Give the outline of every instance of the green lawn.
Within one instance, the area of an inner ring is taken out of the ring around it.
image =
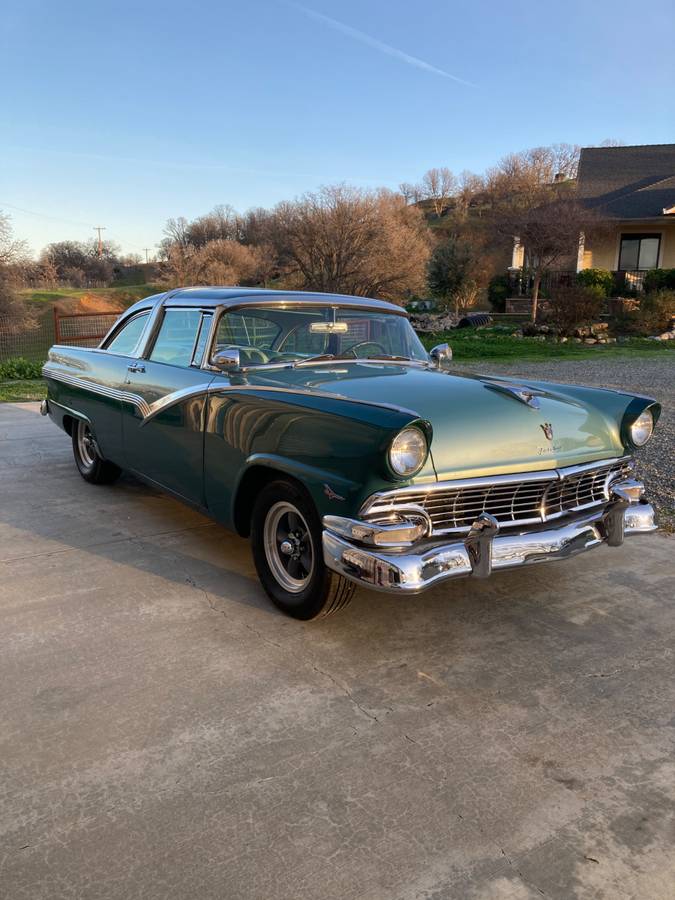
[[[646,357],[661,357],[665,360],[675,358],[674,342],[659,342],[646,339],[634,338],[621,343],[605,345],[587,345],[570,342],[563,344],[529,338],[515,338],[510,335],[488,330],[461,329],[456,331],[419,335],[427,350],[439,343],[448,342],[452,348],[454,360],[471,362],[490,361],[498,362],[521,361],[536,361],[545,362],[552,359],[598,359]],[[41,400],[45,395],[45,386],[42,379],[16,380],[0,380],[0,402],[14,401]]]
[[[577,344],[571,341],[564,343],[556,343],[529,338],[519,338],[486,329],[462,329],[453,331],[431,334],[420,334],[420,338],[427,349],[431,349],[436,344],[448,342],[453,350],[453,357],[459,361],[473,361],[488,360],[497,362],[521,360],[526,361],[545,361],[558,358],[567,359],[593,359],[643,356],[656,357],[674,353],[673,342],[662,342],[641,338],[633,338],[622,343],[602,345]]]
[[[0,402],[19,402],[38,401],[46,397],[46,385],[43,379],[36,379],[32,380],[22,380],[0,381]]]

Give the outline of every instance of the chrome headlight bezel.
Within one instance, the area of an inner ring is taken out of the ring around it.
[[[652,436],[654,431],[655,421],[654,415],[650,407],[646,407],[639,414],[628,426],[627,430],[629,439],[632,445],[637,448],[645,446]]]
[[[398,479],[408,479],[419,473],[426,463],[429,451],[429,444],[426,435],[422,429],[415,425],[409,425],[400,430],[392,440],[387,453],[387,463],[392,474]],[[407,455],[407,463],[403,461]]]

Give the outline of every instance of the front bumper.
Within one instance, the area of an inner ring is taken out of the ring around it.
[[[612,500],[589,513],[523,530],[500,532],[496,521],[485,514],[477,519],[467,536],[448,543],[430,539],[416,541],[412,546],[399,548],[370,546],[348,538],[336,532],[336,517],[326,517],[323,535],[323,552],[326,566],[355,582],[371,588],[401,594],[416,594],[450,578],[464,576],[485,577],[493,571],[552,560],[565,559],[604,543],[614,547],[620,545],[625,535],[653,532],[656,528],[654,509],[641,498],[642,484],[631,482],[628,490],[622,491],[622,485],[614,485]]]

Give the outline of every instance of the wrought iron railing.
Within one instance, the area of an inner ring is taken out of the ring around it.
[[[644,283],[647,270],[620,270],[611,272],[614,282],[612,296],[632,296],[640,294],[644,291]],[[553,270],[542,273],[539,295],[544,298],[549,297],[556,289],[574,286],[577,282],[577,272],[573,270]],[[534,276],[532,272],[525,270],[510,269],[508,273],[512,297],[531,297],[534,281]]]

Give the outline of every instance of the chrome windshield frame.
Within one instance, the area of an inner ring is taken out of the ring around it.
[[[397,316],[406,320],[416,338],[406,310],[384,310],[368,303],[364,298],[364,304],[341,304],[334,301],[319,302],[313,301],[305,305],[301,300],[290,301],[286,299],[217,306],[213,311],[213,316],[202,367],[209,371],[221,371],[211,364],[214,346],[221,318],[226,314],[240,312],[250,309],[269,309],[279,310],[295,308],[310,308],[325,309],[336,308],[354,312],[369,312],[375,314]],[[386,364],[404,366],[414,366],[418,368],[430,368],[430,362],[428,358],[423,359],[408,359],[379,357],[373,359],[352,357],[336,357],[329,360],[317,360],[310,365],[333,365],[337,363]],[[267,371],[278,369],[291,368],[298,364],[310,364],[309,359],[275,361],[239,367],[238,372]],[[425,349],[420,340],[420,346]]]

